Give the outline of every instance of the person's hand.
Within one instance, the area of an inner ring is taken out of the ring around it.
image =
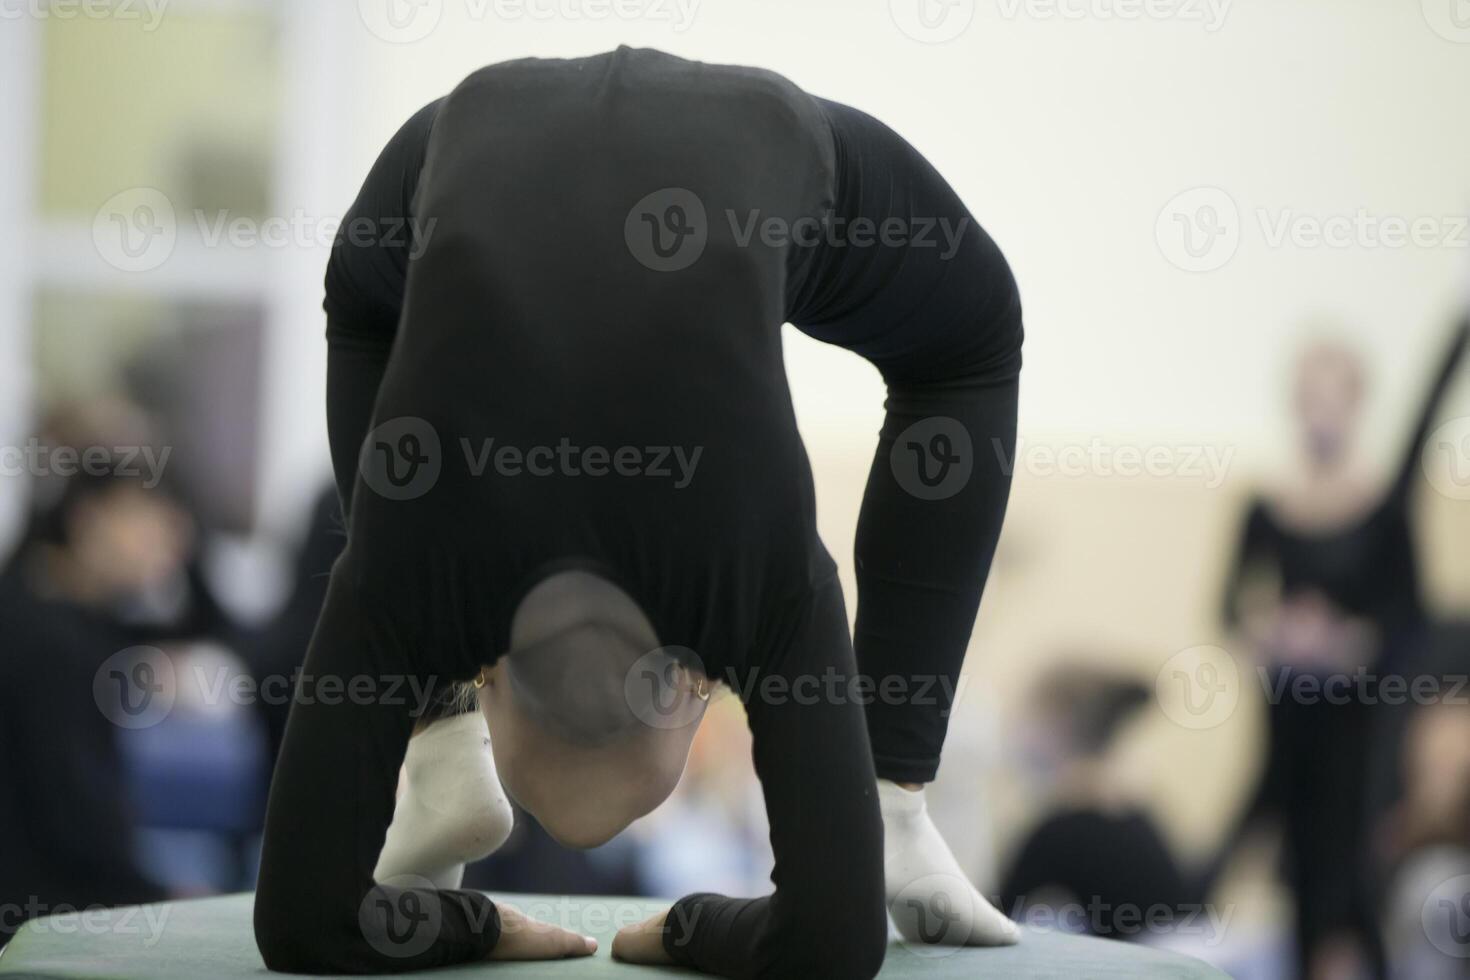
[[[501,936],[488,957],[493,960],[538,960],[588,956],[597,950],[596,940],[529,917],[509,905],[501,904],[497,906],[501,922]]]
[[[664,910],[639,923],[620,929],[614,939],[612,950],[613,958],[627,963],[651,965],[669,965],[674,962],[664,949],[665,921],[668,913]]]

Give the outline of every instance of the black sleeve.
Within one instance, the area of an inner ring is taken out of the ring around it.
[[[725,977],[874,977],[883,961],[887,939],[882,856],[882,827],[860,696],[851,685],[856,672],[840,588],[835,578],[791,609],[762,644],[773,653],[746,678],[745,704],[753,737],[753,758],[766,800],[774,858],[774,894],[753,900],[698,893],[681,899],[666,917],[665,948],[678,964]]]
[[[366,597],[353,580],[350,548],[334,568],[326,600],[297,689],[270,793],[254,912],[255,939],[268,968],[279,971],[313,973],[390,973],[484,959],[499,941],[500,921],[495,905],[479,892],[435,889],[427,882],[374,883],[373,873],[393,812],[396,783],[417,710],[428,703],[429,693],[447,680],[416,660],[384,613],[385,604]]]
[[[858,663],[867,674],[898,670],[920,650],[925,664],[959,664],[964,656],[1003,521],[1013,469],[1023,328],[1019,292],[1005,257],[946,182],[917,151],[878,120],[851,108],[819,99],[832,128],[836,148],[835,243],[818,245],[795,276],[788,317],[802,332],[859,353],[879,369],[887,386],[886,415],[863,498],[855,545],[858,591],[855,643]],[[934,776],[949,715],[877,703],[868,711],[881,776],[898,781],[928,781]],[[884,222],[904,222],[900,235],[882,240]],[[876,227],[878,240],[853,238]]]
[[[1389,500],[1404,507],[1420,465],[1420,457],[1446,393],[1464,355],[1470,335],[1470,315],[1466,315],[1456,327],[1432,384],[1417,417],[1403,456],[1396,471]]]
[[[374,405],[392,347],[403,302],[408,263],[417,246],[412,201],[424,163],[430,131],[442,99],[434,101],[410,117],[383,149],[337,233],[325,275],[328,353],[327,406],[328,433],[335,476],[344,514],[349,513],[358,453],[371,424]]]
[[[1251,573],[1264,562],[1271,561],[1275,554],[1273,524],[1261,499],[1255,499],[1249,506],[1240,533],[1234,556],[1228,569],[1221,604],[1222,621],[1227,628],[1233,629],[1239,626],[1241,619],[1240,604],[1245,585]]]

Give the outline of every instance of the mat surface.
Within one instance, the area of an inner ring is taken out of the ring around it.
[[[268,978],[254,944],[251,926],[252,894],[50,917],[27,923],[0,955],[0,977],[89,978],[93,980],[197,980],[201,978]],[[897,942],[890,947],[881,977],[974,978],[1168,978],[1172,980],[1229,980],[1222,973],[1198,961],[1129,944],[1026,929],[1021,945],[995,949],[909,948]],[[577,977],[634,978],[693,974],[677,970],[630,966],[610,960],[609,951],[616,928],[642,919],[669,904],[646,900],[522,895],[495,896],[497,902],[505,901],[535,916],[597,937],[599,952],[588,959],[525,963],[484,963],[434,971],[433,977],[467,976],[532,978]]]

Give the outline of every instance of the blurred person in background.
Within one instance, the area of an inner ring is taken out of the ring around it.
[[[1152,696],[1149,688],[1135,679],[1069,663],[1052,668],[1035,687],[1022,732],[1021,756],[1027,773],[1045,798],[1040,820],[1022,839],[1002,879],[1002,907],[1023,921],[1045,908],[1061,927],[1115,939],[1148,939],[1145,915],[1167,910],[1165,928],[1199,919],[1196,913],[1214,879],[1214,868],[1197,870],[1182,866],[1151,815],[1141,805],[1140,776],[1113,748],[1120,733]]]
[[[40,444],[91,452],[92,464],[73,475],[36,472],[37,501],[23,539],[0,575],[0,620],[4,625],[6,653],[0,660],[0,755],[6,772],[0,785],[0,944],[29,917],[93,906],[148,902],[167,898],[165,889],[146,875],[134,860],[134,827],[117,742],[118,729],[94,699],[94,676],[110,655],[158,636],[148,624],[162,609],[176,622],[180,617],[179,597],[187,592],[187,567],[194,531],[190,518],[170,495],[127,461],[128,452],[152,444],[146,420],[124,403],[78,406],[54,416]]]
[[[1385,963],[1377,926],[1369,842],[1372,813],[1381,803],[1371,762],[1376,732],[1390,721],[1374,708],[1378,700],[1353,693],[1360,670],[1378,677],[1411,673],[1423,647],[1426,623],[1410,512],[1421,450],[1465,349],[1470,322],[1459,323],[1386,486],[1360,472],[1354,451],[1366,380],[1361,356],[1341,343],[1321,342],[1306,349],[1297,364],[1293,404],[1301,431],[1302,469],[1294,480],[1251,501],[1225,591],[1224,614],[1228,627],[1241,630],[1264,663],[1269,689],[1267,757],[1258,787],[1226,851],[1261,817],[1274,816],[1283,826],[1287,880],[1293,890],[1298,971],[1306,979],[1385,975]],[[1301,676],[1337,684],[1351,696],[1294,697],[1291,685]]]
[[[258,689],[269,690],[283,678],[293,678],[300,665],[323,602],[331,569],[346,540],[343,520],[335,486],[327,485],[313,503],[306,530],[292,557],[292,582],[283,605],[265,625],[252,631],[242,632],[239,652],[246,662]],[[281,743],[290,706],[290,697],[273,697],[256,698],[255,704],[266,730],[268,742],[267,756],[273,765]]]
[[[1465,926],[1470,923],[1470,784],[1470,705],[1462,694],[1411,708],[1401,748],[1403,788],[1381,827],[1379,843],[1387,869],[1385,929],[1394,980],[1461,980],[1470,976],[1470,958],[1465,958]],[[1470,664],[1470,624],[1460,623],[1436,630],[1432,675],[1444,680],[1446,691],[1463,691]]]

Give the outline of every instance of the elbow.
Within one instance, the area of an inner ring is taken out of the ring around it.
[[[881,927],[876,929],[868,927],[855,931],[837,948],[830,950],[830,955],[822,958],[829,976],[869,980],[879,973],[887,951],[887,923],[885,918]]]
[[[271,887],[266,879],[257,890],[253,918],[253,927],[257,948],[268,971],[287,973],[316,974],[340,972],[345,965],[333,952],[336,945],[333,940],[338,930],[312,913],[313,902],[306,901],[300,889]]]
[[[830,895],[820,899],[801,903],[801,910],[783,925],[783,941],[778,945],[783,952],[765,975],[786,978],[819,976],[853,980],[868,980],[878,974],[884,960],[888,944],[888,919],[880,878],[877,887],[856,889],[841,896]]]
[[[771,970],[765,971],[765,976],[785,978],[829,977],[835,980],[871,980],[878,975],[886,954],[888,941],[886,920],[881,928],[850,928],[824,936],[810,936],[799,938],[799,945],[786,956],[778,959]]]
[[[253,925],[257,948],[267,969],[275,972],[298,973],[326,973],[326,964],[320,954],[319,936],[314,943],[304,910],[294,908],[293,903],[282,896],[271,897],[258,892],[255,903]]]

